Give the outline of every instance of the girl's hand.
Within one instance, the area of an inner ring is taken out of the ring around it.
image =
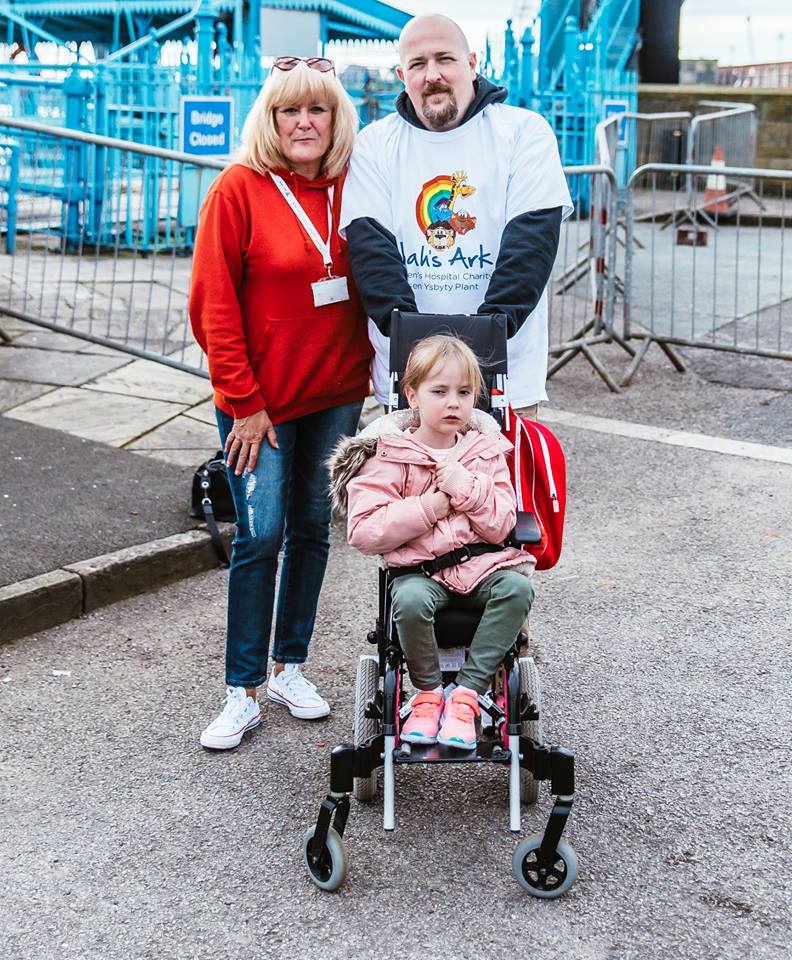
[[[235,419],[232,429],[227,438],[225,445],[226,460],[228,468],[232,468],[236,461],[235,475],[240,476],[247,466],[249,473],[255,469],[261,444],[265,436],[272,448],[278,449],[277,436],[273,425],[264,409],[252,415],[239,419]]]
[[[437,484],[438,488],[450,497],[453,497],[462,491],[468,482],[471,474],[462,464],[455,460],[452,460],[441,463],[438,467],[436,472]]]
[[[440,491],[435,487],[426,494],[430,505],[438,520],[446,517],[450,514],[452,509],[451,504],[450,497]]]

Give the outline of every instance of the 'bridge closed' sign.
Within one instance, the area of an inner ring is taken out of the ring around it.
[[[180,125],[180,148],[182,152],[198,156],[228,156],[232,149],[233,113],[233,101],[231,97],[213,96],[185,96],[181,98]]]

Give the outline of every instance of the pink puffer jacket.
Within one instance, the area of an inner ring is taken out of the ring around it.
[[[451,500],[452,511],[447,518],[437,519],[426,496],[434,486],[437,463],[430,450],[412,437],[410,411],[402,411],[379,418],[357,437],[343,440],[330,460],[332,491],[336,507],[348,500],[348,541],[365,554],[382,554],[388,566],[411,566],[471,543],[502,544],[515,525],[516,503],[504,454],[512,447],[493,418],[477,410],[452,455],[472,474],[465,488]],[[529,576],[533,569],[533,558],[516,548],[506,547],[501,551],[482,555],[436,573],[433,578],[455,592],[466,594],[495,569],[514,566]]]

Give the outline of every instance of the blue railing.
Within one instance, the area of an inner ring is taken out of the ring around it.
[[[637,110],[637,75],[633,63],[638,38],[639,0],[602,0],[585,28],[580,28],[580,0],[543,0],[537,21],[524,31],[518,44],[509,20],[504,38],[502,63],[495,65],[490,54],[484,65],[485,74],[494,81],[505,84],[509,90],[509,102],[537,111],[549,121],[558,139],[562,163],[568,167],[595,162],[595,132],[597,124],[606,116],[608,101],[619,101],[627,112]],[[588,206],[587,185],[583,184],[580,196],[583,214]]]
[[[180,99],[186,95],[223,95],[234,99],[235,141],[266,74],[258,59],[239,55],[227,38],[225,23],[216,23],[199,2],[192,13],[157,34],[144,37],[96,64],[76,63],[70,66],[52,66],[36,63],[0,65],[0,114],[170,150],[180,149]],[[496,68],[488,57],[481,69],[488,77],[509,87],[509,102],[536,110],[549,120],[558,138],[562,162],[568,166],[594,162],[594,132],[607,100],[622,100],[629,111],[637,108],[637,79],[629,64],[637,37],[639,0],[602,0],[586,30],[580,30],[578,18],[560,15],[579,11],[580,0],[543,0],[537,32],[540,53],[534,58],[534,32],[528,28],[517,43],[509,20],[504,36],[502,63]],[[38,151],[36,141],[21,133],[10,145],[0,145],[0,207],[10,221],[17,194],[57,198],[66,206],[62,224],[52,224],[52,229],[63,229],[71,242],[78,228],[73,212],[86,196],[88,215],[81,218],[79,228],[87,231],[93,241],[104,242],[101,231],[104,188],[140,202],[144,224],[137,241],[154,249],[171,241],[159,228],[158,204],[173,182],[153,158],[138,158],[115,170],[120,155],[78,145],[62,156],[52,151]],[[394,110],[395,84],[360,71],[350,74],[348,88],[364,125]],[[183,41],[178,62],[170,66],[161,64],[161,38]],[[195,41],[183,35],[194,13]],[[10,176],[11,155],[16,173]],[[584,210],[588,198],[582,193]]]

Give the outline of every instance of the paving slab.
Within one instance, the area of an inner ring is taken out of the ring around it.
[[[125,448],[139,454],[194,468],[216,452],[219,446],[219,438],[217,426],[181,415],[146,434]]]
[[[191,472],[173,464],[152,460],[59,431],[0,416],[0,445],[3,451],[0,481],[0,586],[46,573],[64,565],[194,528],[196,522],[189,517]]]
[[[28,347],[13,346],[0,348],[0,378],[20,381],[67,386],[75,386],[83,384],[102,374],[129,363],[129,359],[125,357],[98,356],[87,354],[70,354],[52,350],[41,350]]]
[[[13,338],[14,347],[34,347],[45,350],[51,350],[69,353],[93,354],[107,356],[112,356],[128,362],[128,357],[122,353],[93,343],[81,340],[65,333],[39,328],[38,330],[19,334]]]
[[[0,307],[0,326],[5,332],[15,336],[30,332],[36,332],[42,329],[40,326],[18,318],[4,314]]]
[[[139,359],[127,364],[124,367],[98,377],[90,383],[86,383],[86,389],[137,397],[186,404],[196,404],[204,401],[212,395],[212,387],[208,380],[156,362]]]
[[[55,389],[52,385],[29,383],[22,381],[0,380],[0,414],[14,407],[41,396]]]
[[[201,421],[201,422],[212,425],[216,428],[217,424],[216,418],[214,401],[210,399],[200,404],[185,411],[184,416]]]
[[[167,350],[165,355],[191,366],[204,371],[208,368],[205,355],[199,346],[195,343],[188,342],[187,344],[181,344],[172,349]]]
[[[122,446],[184,411],[185,405],[74,388],[62,387],[44,396],[14,408],[6,416],[69,433],[73,435],[115,446]]]

